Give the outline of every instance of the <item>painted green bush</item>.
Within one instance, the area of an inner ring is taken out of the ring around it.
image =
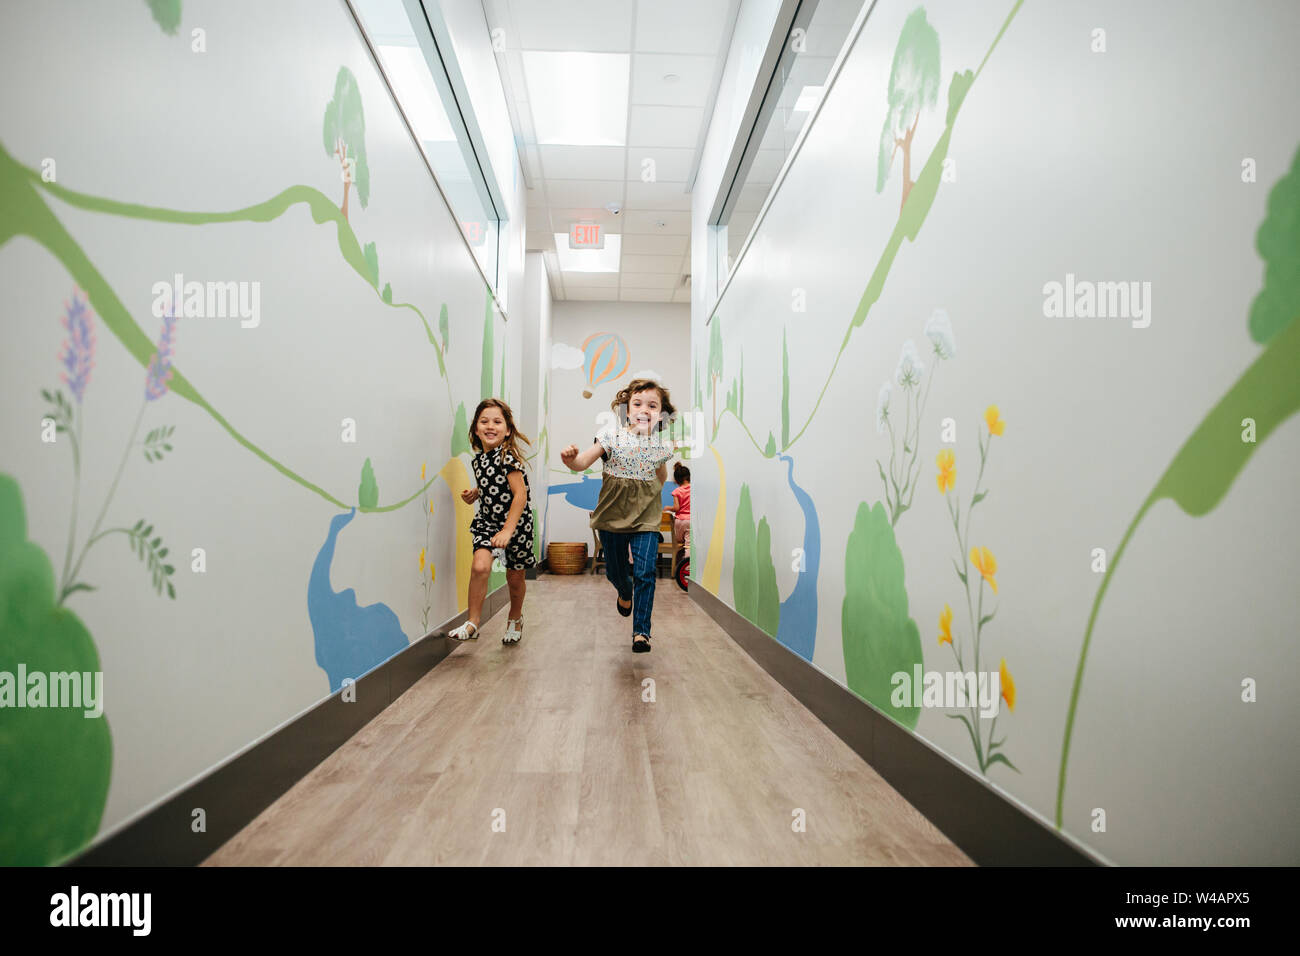
[[[911,730],[919,720],[919,707],[897,708],[891,703],[892,675],[898,672],[912,674],[915,666],[924,664],[918,627],[909,615],[903,561],[885,507],[878,501],[870,508],[861,502],[847,546],[845,564],[845,596],[842,608],[842,637],[847,684],[851,690]]]
[[[754,623],[770,636],[775,636],[779,625],[780,613],[780,601],[775,570],[771,555],[771,531],[765,516],[758,523],[756,541],[757,608]]]
[[[757,546],[757,534],[753,516],[750,494],[747,484],[742,484],[737,510],[733,550],[733,598],[736,611],[750,621],[755,621],[758,601],[758,585],[756,556]]]
[[[755,524],[748,486],[742,484],[736,516],[736,527],[733,551],[733,598],[736,611],[771,636],[776,636],[780,615],[780,599],[771,552],[771,537],[770,528],[765,517]]]
[[[111,737],[106,716],[86,718],[84,707],[14,708],[8,700],[0,724],[0,862],[9,865],[45,865],[59,861],[88,843],[98,831],[107,797],[112,760]],[[102,670],[94,642],[76,613],[54,605],[54,571],[43,549],[27,539],[25,512],[19,486],[10,476],[0,474],[0,671],[15,676],[21,662],[29,673],[96,673]],[[6,688],[0,678],[0,696],[24,692],[14,681]]]

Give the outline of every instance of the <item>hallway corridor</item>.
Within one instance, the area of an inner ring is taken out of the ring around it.
[[[602,577],[543,575],[528,584],[523,643],[503,647],[504,613],[486,622],[482,639],[459,648],[206,861],[206,865],[917,865],[970,865],[970,860],[753,661],[687,596],[662,579],[656,593],[654,652],[633,656],[626,623],[612,607],[612,591]],[[793,809],[806,810],[806,833],[792,831]],[[644,679],[653,679],[655,702],[642,702]],[[492,827],[503,811],[504,833]]]

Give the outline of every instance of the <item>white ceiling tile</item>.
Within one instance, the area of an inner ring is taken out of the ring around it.
[[[684,184],[679,182],[666,182],[644,183],[639,180],[628,180],[626,186],[625,201],[629,209],[671,210],[686,211],[691,210],[691,195],[684,190]]]
[[[566,293],[564,298],[568,300],[585,301],[617,301],[617,289],[596,289],[570,288],[566,287]]]
[[[712,56],[657,54],[639,54],[633,57],[630,102],[634,104],[646,104],[705,108],[711,94],[716,63]],[[672,81],[666,79],[667,74],[677,78]]]
[[[686,183],[690,175],[695,151],[692,143],[692,148],[641,147],[628,149],[626,178],[644,181],[643,168],[653,174],[652,181]],[[645,165],[646,160],[652,161],[652,165]]]
[[[619,282],[619,273],[589,273],[566,271],[563,276],[566,289],[617,289]]]
[[[689,240],[688,236],[666,235],[633,234],[624,236],[622,240],[622,251],[624,255],[650,255],[683,256],[688,252]]]
[[[636,48],[638,52],[672,52],[717,55],[722,51],[723,35],[730,21],[732,0],[655,0],[649,3],[644,0],[638,4],[636,22]]]
[[[553,207],[550,209],[552,226],[555,231],[567,232],[570,222],[587,221],[593,221],[602,224],[608,233],[620,234],[622,230],[621,217],[616,217],[603,208],[597,207],[580,208],[568,207]]]
[[[512,0],[510,7],[517,35],[517,42],[507,37],[507,46],[530,50],[605,52],[630,52],[634,0],[548,0],[544,4],[533,0]]]
[[[700,108],[669,106],[631,106],[628,136],[629,153],[635,153],[638,147],[673,147],[693,149],[696,145],[704,111]]]
[[[673,294],[672,302],[689,304],[691,301],[691,290],[689,285],[678,289]]]
[[[527,231],[525,246],[526,251],[543,251],[554,248],[554,241],[553,234],[548,231]]]
[[[549,201],[554,206],[581,208],[600,208],[611,202],[623,203],[625,183],[621,180],[609,181],[556,180],[547,178],[546,190]]]
[[[642,273],[673,274],[680,275],[683,262],[683,256],[644,255],[631,255],[624,253],[621,258],[621,269],[623,273],[637,272]]]
[[[681,274],[657,274],[629,272],[624,269],[622,276],[621,288],[625,290],[633,288],[653,289],[663,291],[673,291],[681,282]]]
[[[690,235],[690,213],[682,211],[646,211],[630,210],[619,217],[626,221],[622,225],[623,233],[646,233],[654,235]],[[659,226],[659,221],[665,225]]]
[[[537,148],[547,179],[604,180],[616,180],[625,178],[626,148],[620,147],[541,145]]]
[[[673,294],[666,290],[632,289],[624,287],[619,294],[620,301],[665,302],[670,302]]]

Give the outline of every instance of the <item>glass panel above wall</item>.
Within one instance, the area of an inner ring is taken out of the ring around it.
[[[864,0],[802,0],[794,17],[793,27],[749,137],[749,143],[719,219],[718,272],[720,288],[724,284],[753,228],[759,213],[799,135],[819,103],[827,76],[864,4]]]
[[[381,66],[474,255],[493,289],[497,289],[501,218],[492,201],[450,85],[427,22],[418,22],[414,28],[407,7],[420,12],[421,5],[395,0],[352,0],[366,33],[379,58]]]

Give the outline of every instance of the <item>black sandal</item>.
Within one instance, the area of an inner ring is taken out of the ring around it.
[[[621,603],[621,598],[616,597],[616,607],[619,614],[625,617],[631,616],[633,609],[631,601],[625,609]]]
[[[633,636],[633,651],[636,653],[642,653],[649,652],[651,648],[650,640],[648,636],[639,634]]]

